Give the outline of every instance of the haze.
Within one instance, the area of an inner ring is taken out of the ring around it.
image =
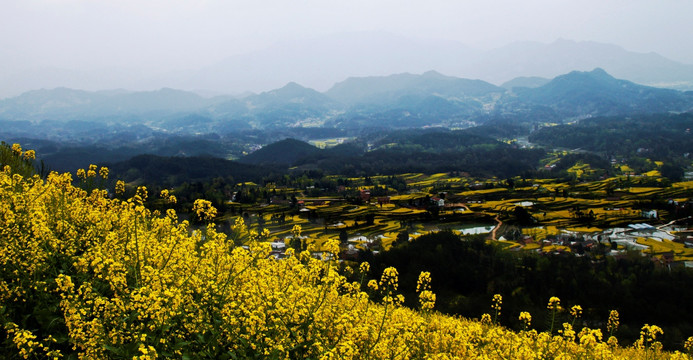
[[[488,50],[520,41],[552,42],[560,38],[573,40],[615,44],[630,51],[644,53],[654,52],[678,62],[693,64],[693,41],[689,16],[693,13],[693,2],[685,0],[613,0],[560,1],[556,0],[428,1],[357,0],[343,1],[291,1],[269,0],[260,1],[108,0],[24,0],[4,2],[0,7],[0,80],[0,96],[9,96],[34,88],[58,86],[75,86],[94,90],[121,87],[134,90],[167,86],[203,90],[265,90],[286,79],[324,89],[334,80],[323,74],[316,74],[312,80],[307,72],[290,74],[279,69],[265,79],[239,79],[237,84],[224,89],[202,82],[189,81],[191,71],[208,70],[234,57],[254,54],[253,62],[262,61],[262,56],[296,56],[292,52],[313,41],[325,43],[349,34],[362,34],[351,40],[358,42],[374,34],[436,47],[458,48],[458,52]],[[343,75],[383,75],[383,71],[425,71],[431,63],[402,58],[400,62],[348,70]],[[367,59],[369,50],[387,51],[367,47],[359,49],[365,53],[352,55]],[[295,47],[285,44],[304,44]]]

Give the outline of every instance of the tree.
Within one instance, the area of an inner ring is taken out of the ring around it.
[[[524,207],[520,206],[516,206],[513,212],[516,219],[520,224],[525,226],[534,224],[534,220],[531,215]]]
[[[396,238],[395,243],[397,245],[407,243],[409,239],[409,234],[407,230],[402,230],[404,231],[399,232]]]

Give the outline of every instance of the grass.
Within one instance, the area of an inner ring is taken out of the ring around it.
[[[458,193],[454,195],[463,196],[484,195],[486,195],[496,193],[506,192],[509,190],[506,188],[491,188],[493,189],[488,189],[474,190],[466,191],[459,193]]]
[[[547,253],[558,251],[567,252],[571,252],[571,250],[569,247],[561,245],[547,245],[549,246],[545,246],[542,248],[542,252]]]
[[[680,260],[687,261],[693,260],[693,249],[684,247],[684,244],[667,240],[658,240],[650,238],[638,238],[636,242],[639,244],[647,246],[651,249],[648,252],[659,255],[670,252],[674,254],[674,260],[676,261]]]

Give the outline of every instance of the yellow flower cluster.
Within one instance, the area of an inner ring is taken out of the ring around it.
[[[528,312],[521,312],[518,319],[522,322],[525,330],[529,329],[530,325],[531,327],[531,322],[532,318],[530,313]]]
[[[36,336],[31,331],[24,329],[20,329],[17,324],[11,322],[5,323],[5,329],[8,335],[12,336],[12,340],[18,351],[18,355],[22,358],[27,359],[35,356],[40,353],[45,355],[46,358],[51,359],[60,359],[62,356],[60,350],[50,350],[50,344],[56,341],[50,334],[44,341],[38,341]]]
[[[496,294],[493,296],[492,303],[492,309],[493,309],[498,313],[496,314],[500,314],[502,303],[502,297],[500,294]]]
[[[173,193],[172,195],[168,189],[163,189],[160,194],[160,197],[166,202],[170,204],[174,204],[177,203],[177,199]]]
[[[33,150],[29,150],[24,153],[23,158],[26,160],[34,160],[36,157],[35,151]]]
[[[148,192],[146,187],[144,186],[138,186],[136,190],[135,196],[131,199],[130,198],[130,202],[133,202],[138,205],[141,205],[147,200],[148,196]]]
[[[298,238],[301,236],[302,228],[300,225],[296,224],[297,225],[294,225],[291,231],[293,237]]]
[[[386,288],[391,293],[397,290],[398,286],[398,272],[396,268],[392,267],[387,267],[383,272],[379,284],[380,288]]]
[[[689,354],[693,354],[693,335],[686,340],[684,344],[684,348]]]
[[[431,310],[434,308],[436,300],[436,294],[429,290],[425,290],[419,293],[419,301],[421,308],[421,310],[426,311]]]
[[[640,332],[640,338],[635,342],[635,347],[648,350],[661,350],[661,343],[656,341],[657,336],[663,334],[663,330],[658,326],[654,325],[645,324],[642,328]]]
[[[23,150],[20,144],[16,143],[10,145],[0,141],[0,167],[5,171],[12,171],[17,174],[20,174],[24,176],[29,176],[35,172],[33,162],[36,158],[36,154],[34,150]]]
[[[97,165],[90,164],[87,170],[82,168],[78,169],[76,173],[78,178],[82,179],[83,181],[89,178],[95,178],[97,174],[97,168],[99,176],[104,180],[108,178],[109,172],[109,168],[105,167],[98,168]],[[34,156],[35,158],[35,153]]]
[[[379,281],[368,285],[382,292],[384,303],[376,305],[358,282],[349,283],[337,270],[336,262],[313,259],[306,251],[277,261],[271,256],[269,242],[249,242],[249,250],[239,246],[211,226],[193,232],[186,221],[178,222],[175,213],[157,216],[140,204],[147,198],[144,187],[130,200],[109,199],[105,190],[86,191],[72,186],[71,175],[52,173],[44,180],[36,176],[28,178],[8,171],[0,173],[0,302],[4,308],[0,316],[7,338],[0,345],[0,353],[9,358],[148,359],[168,358],[371,359],[535,359],[546,358],[579,359],[644,359],[648,353],[641,349],[613,347],[603,341],[600,330],[583,329],[576,335],[568,323],[559,336],[533,330],[517,333],[490,323],[447,316],[428,311],[422,313],[401,306],[402,296],[397,294],[398,276],[396,268],[385,268]],[[211,204],[198,201],[195,211],[211,220]],[[419,276],[420,295],[429,290],[430,273]],[[647,339],[654,339],[662,330],[651,326],[644,329]],[[363,275],[370,270],[366,263],[358,268]],[[686,354],[674,353],[670,358],[685,359]],[[434,302],[427,294],[423,300]],[[529,314],[521,318],[531,321]]]
[[[560,308],[560,299],[557,297],[551,297],[549,300],[547,307],[547,309],[554,311],[559,310]]]
[[[22,155],[22,148],[20,144],[16,143],[15,142],[12,146],[12,152],[18,157]]]
[[[211,201],[200,199],[194,200],[193,210],[196,214],[200,220],[212,220],[215,216],[216,218],[217,210],[212,204]]]
[[[430,272],[421,272],[418,278],[417,283],[416,292],[422,292],[420,291],[430,290],[431,276]]]
[[[611,310],[609,316],[607,324],[607,332],[608,330],[611,335],[618,329],[619,325],[619,314],[617,310]]]
[[[359,266],[359,272],[364,275],[370,272],[370,264],[367,262],[362,262]]]
[[[96,176],[96,174],[97,166],[93,164],[90,164],[89,168],[87,172],[87,177],[92,177],[92,178]]]
[[[123,195],[125,192],[125,184],[122,180],[118,180],[116,183],[115,188],[115,193],[119,195]]]
[[[421,310],[426,311],[432,310],[435,305],[436,295],[430,290],[431,276],[430,272],[421,272],[418,279],[416,291],[419,293],[419,301],[421,308]]]

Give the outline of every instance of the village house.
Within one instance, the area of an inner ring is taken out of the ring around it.
[[[430,200],[431,203],[439,207],[444,207],[445,205],[445,200],[439,197],[431,197]]]
[[[359,191],[359,195],[360,199],[364,202],[369,202],[371,197],[371,193],[369,189],[360,189]]]
[[[641,215],[643,218],[650,219],[657,219],[658,217],[658,215],[657,210],[651,209],[653,210],[642,210]]]

